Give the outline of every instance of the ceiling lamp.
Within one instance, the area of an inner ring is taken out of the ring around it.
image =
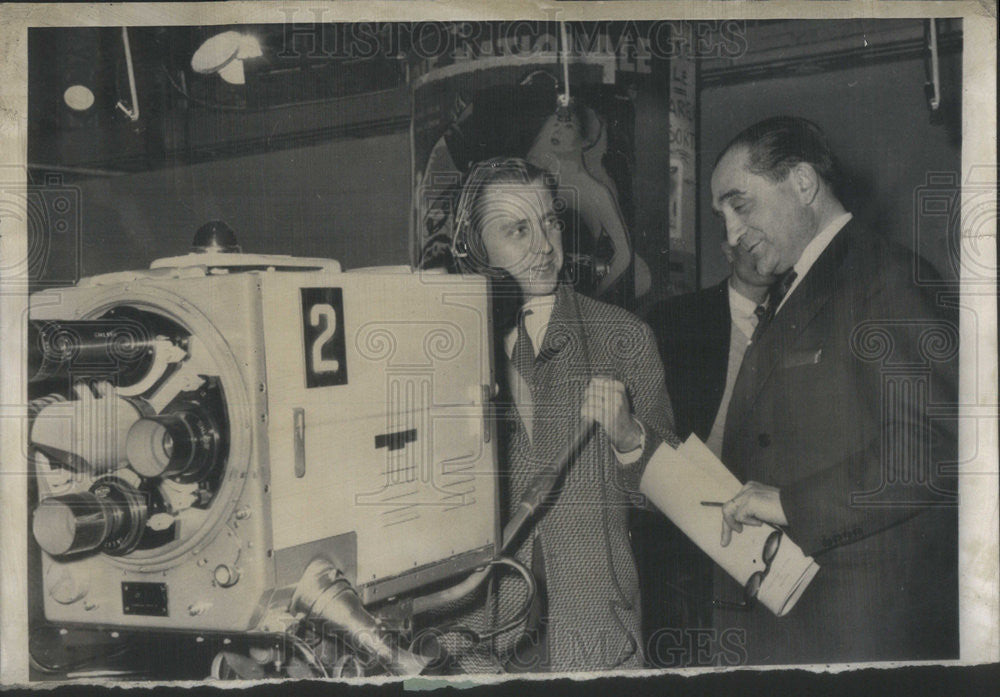
[[[63,103],[71,110],[80,113],[90,110],[96,102],[96,95],[105,92],[107,75],[101,68],[99,58],[101,54],[101,30],[94,28],[77,28],[69,31],[60,42],[58,51],[52,56],[48,57],[52,62],[59,80]],[[73,123],[82,125],[82,121]]]
[[[262,53],[260,43],[256,37],[234,31],[227,31],[207,39],[197,50],[192,57],[191,66],[194,71],[201,74],[211,74],[216,73],[229,84],[240,85],[245,84],[244,60],[261,57]]]
[[[63,96],[65,103],[71,108],[77,111],[85,111],[93,105],[95,100],[95,96],[91,89],[81,84],[75,84],[66,89]]]

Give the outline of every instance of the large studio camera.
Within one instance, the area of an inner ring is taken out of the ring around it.
[[[45,617],[56,624],[267,636],[295,635],[304,620],[316,620],[320,636],[332,635],[388,673],[419,674],[428,661],[389,635],[401,600],[496,560],[499,544],[495,460],[488,409],[493,384],[485,281],[388,267],[345,272],[332,260],[242,254],[202,231],[190,255],[157,260],[148,269],[107,274],[32,295],[30,316],[31,446],[39,493],[32,514],[32,535],[41,549]]]

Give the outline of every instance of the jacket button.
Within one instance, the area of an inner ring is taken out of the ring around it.
[[[769,447],[771,443],[771,438],[769,434],[765,433],[760,433],[757,438],[759,446],[763,448]]]

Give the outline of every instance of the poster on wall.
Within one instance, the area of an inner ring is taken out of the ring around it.
[[[682,243],[683,236],[681,203],[679,199],[682,188],[685,168],[683,158],[679,154],[670,156],[670,179],[669,212],[669,234],[671,243]]]
[[[451,25],[453,51],[413,62],[410,67],[413,111],[412,135],[414,204],[411,237],[412,264],[416,268],[451,268],[454,208],[463,182],[473,164],[494,157],[521,157],[549,173],[565,205],[562,216],[567,276],[581,292],[629,307],[649,288],[649,274],[641,257],[636,256],[630,230],[635,163],[634,130],[635,111],[623,76],[641,71],[620,36],[612,37],[606,25],[580,23],[566,33],[570,43],[562,44],[557,23],[520,23],[508,27],[503,23]]]

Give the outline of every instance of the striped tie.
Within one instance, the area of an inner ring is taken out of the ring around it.
[[[768,306],[760,319],[756,333],[760,332],[771,322],[783,300],[797,277],[797,273],[794,269],[790,269],[783,274],[771,289],[768,301]]]

